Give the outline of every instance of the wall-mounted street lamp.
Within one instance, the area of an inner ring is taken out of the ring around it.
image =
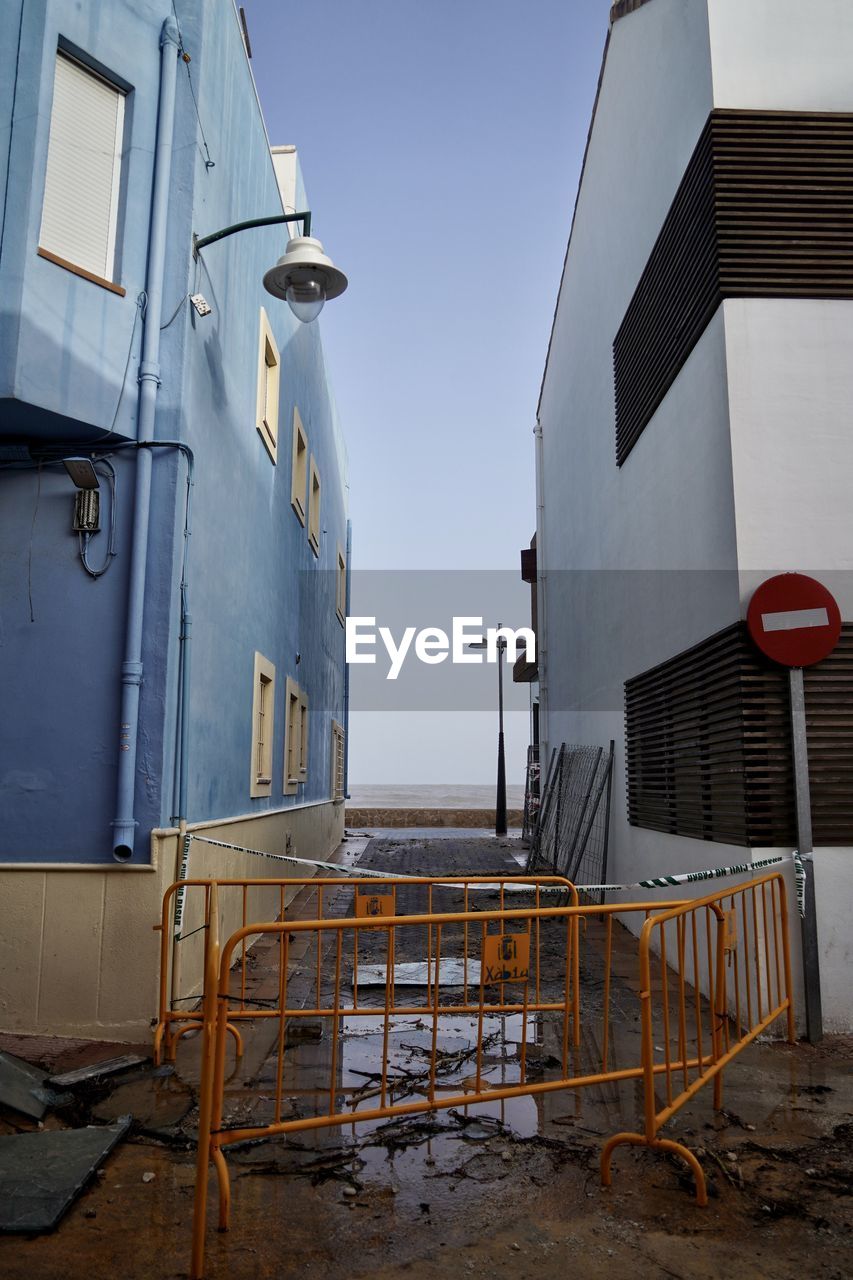
[[[338,296],[346,290],[348,282],[346,277],[324,253],[322,243],[311,236],[311,212],[278,215],[241,222],[206,236],[193,238],[193,255],[210,244],[245,229],[301,221],[303,234],[290,240],[284,255],[263,277],[264,286],[270,294],[287,301],[294,315],[305,324],[317,318],[327,300]]]

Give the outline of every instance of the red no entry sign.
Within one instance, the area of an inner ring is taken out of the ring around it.
[[[784,573],[766,580],[755,592],[748,607],[747,626],[753,641],[763,653],[778,663],[790,667],[803,667],[815,664],[830,654],[837,644],[841,628],[840,608],[829,590],[812,577],[797,573]]]

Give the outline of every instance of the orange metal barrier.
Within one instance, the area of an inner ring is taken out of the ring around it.
[[[604,1147],[601,1164],[603,1185],[610,1186],[612,1153],[620,1144],[643,1145],[677,1154],[685,1160],[694,1174],[698,1204],[707,1205],[707,1192],[703,1170],[693,1153],[683,1145],[657,1136],[667,1121],[709,1081],[713,1081],[715,1110],[722,1106],[722,1073],[727,1064],[780,1016],[786,1013],[788,1041],[795,1041],[786,892],[782,876],[773,873],[736,888],[655,914],[644,923],[639,949],[645,1132],[615,1134]],[[655,1073],[664,1076],[665,1105],[657,1107]],[[698,994],[703,975],[709,992],[707,1002]]]
[[[164,1059],[174,1061],[178,1041],[186,1033],[199,1030],[203,1016],[201,1008],[181,1008],[176,1006],[201,1003],[201,990],[182,996],[178,994],[181,970],[179,949],[183,943],[203,932],[200,974],[206,973],[212,905],[215,900],[220,935],[229,899],[236,899],[229,911],[244,929],[239,956],[240,997],[230,1014],[229,1029],[235,1040],[238,1056],[242,1055],[242,1040],[234,1021],[279,1015],[275,1009],[258,1009],[247,994],[250,943],[256,930],[248,927],[251,919],[250,895],[268,891],[276,902],[275,919],[325,919],[333,912],[336,917],[356,914],[365,898],[392,896],[396,900],[406,890],[406,914],[432,914],[434,894],[443,888],[462,890],[464,909],[468,910],[470,889],[495,886],[501,909],[512,886],[530,885],[535,907],[541,906],[543,889],[564,889],[571,904],[578,905],[578,893],[566,878],[552,875],[536,876],[361,877],[349,875],[344,877],[183,879],[169,886],[164,895],[160,923],[153,927],[160,932],[160,958],[158,1016],[154,1033],[153,1058],[156,1066]],[[181,909],[181,930],[174,930],[176,905],[180,897],[196,909]],[[219,888],[215,899],[210,898],[213,884]],[[202,898],[200,903],[192,904],[193,896]],[[188,929],[185,924],[189,915],[193,924]]]
[[[793,1037],[785,886],[776,874],[723,894],[667,905],[641,903],[580,907],[573,892],[571,906],[471,909],[464,889],[464,911],[389,915],[381,902],[368,915],[358,898],[365,888],[346,881],[356,894],[353,914],[342,918],[249,923],[234,931],[219,953],[219,883],[208,882],[208,929],[203,1007],[199,1017],[203,1030],[198,1152],[191,1269],[192,1280],[203,1276],[209,1167],[211,1160],[217,1173],[220,1230],[229,1226],[231,1195],[226,1146],[296,1132],[493,1102],[524,1095],[543,1097],[556,1091],[643,1079],[646,1134],[619,1133],[607,1143],[602,1156],[602,1179],[609,1185],[611,1152],[621,1143],[640,1143],[682,1155],[696,1175],[697,1199],[705,1203],[704,1177],[695,1157],[684,1147],[657,1136],[662,1125],[707,1082],[715,1080],[714,1105],[721,1105],[721,1073],[729,1061],[785,1010]],[[275,1017],[274,1096],[258,1098],[251,1123],[225,1124],[225,1092],[228,1031],[232,1018]],[[627,981],[640,999],[642,1035],[626,1066],[616,1064],[609,1034],[613,981],[613,918],[633,912],[645,914],[639,945],[639,981]],[[328,1084],[309,1092],[309,1115],[292,1106],[286,1024],[304,1018],[320,1019],[330,1032]],[[239,962],[246,940],[260,936],[270,941],[277,966],[276,996],[265,1009],[247,1009]],[[343,1064],[344,1036],[357,1018],[379,1040],[372,1087],[348,1085]],[[587,1000],[581,1028],[579,944],[582,921],[588,925],[586,945],[599,947],[598,926],[603,929],[604,998],[600,1010]],[[422,1029],[422,1071],[414,1082],[396,1075],[390,1045],[399,1018],[415,1018]],[[516,1078],[495,1080],[486,1051],[486,1027],[509,1017],[518,1029]],[[448,1077],[439,1047],[442,1020],[456,1017],[472,1027],[468,1077]],[[428,975],[417,993],[398,1000],[399,955],[422,943]],[[532,1026],[553,1046],[551,1075],[534,1077],[528,1060]],[[374,997],[360,991],[360,951],[384,962],[386,978]],[[442,985],[442,961],[452,956],[462,965],[461,980],[449,992]],[[582,1030],[601,1012],[602,1025],[590,1030],[595,1061],[583,1061]],[[658,1110],[654,1091],[664,1085],[667,1105]],[[422,884],[453,885],[452,878],[424,879]],[[370,880],[366,896],[377,897],[378,881]]]

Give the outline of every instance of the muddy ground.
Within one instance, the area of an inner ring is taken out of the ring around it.
[[[522,1278],[657,1276],[691,1277],[847,1277],[853,1274],[853,1042],[830,1036],[818,1047],[767,1041],[750,1046],[725,1073],[724,1111],[714,1114],[707,1089],[677,1114],[665,1133],[696,1150],[710,1183],[709,1207],[697,1209],[682,1162],[630,1147],[616,1152],[613,1189],[601,1190],[598,1158],[607,1135],[639,1125],[642,1099],[637,1082],[516,1099],[309,1133],[228,1150],[233,1192],[232,1230],[217,1234],[212,1192],[206,1275],[222,1277],[440,1277],[505,1275]],[[49,1128],[134,1114],[135,1128],[51,1236],[0,1238],[0,1275],[15,1280],[186,1276],[195,1174],[193,1147],[198,1048],[188,1036],[178,1049],[177,1070],[145,1068],[114,1086],[77,1091],[74,1105],[47,1118]],[[511,841],[372,841],[360,865],[415,874],[513,870]],[[270,1021],[247,1035],[246,1059],[228,1083],[230,1121],[263,1120],[269,1113],[275,1073]],[[310,1025],[290,1035],[284,1089],[292,1115],[309,1115],[326,1083],[331,1045],[324,1028]],[[371,1087],[378,1019],[347,1020],[340,1042],[339,1082],[352,1091]],[[390,1049],[401,1096],[414,1096],[432,1037],[427,1021],[415,1016],[403,1020]],[[487,1024],[483,1067],[496,1082],[517,1080],[521,1019],[517,1015]],[[636,1001],[630,978],[636,949],[626,933],[617,943],[624,982],[616,993],[613,1033],[616,1053],[636,1054]],[[439,1052],[444,1055],[448,1088],[471,1072],[469,1017],[443,1019]],[[528,1065],[535,1074],[537,1052],[546,1070],[551,1043],[548,1027],[531,1023],[527,1033]],[[583,960],[590,1021],[601,989],[592,945]],[[251,972],[251,991],[261,1001],[272,977],[261,945]],[[77,1065],[80,1047],[61,1055],[54,1045],[44,1051],[49,1068]],[[6,1115],[0,1133],[31,1127]],[[378,934],[372,957],[366,939],[361,960],[381,958]]]

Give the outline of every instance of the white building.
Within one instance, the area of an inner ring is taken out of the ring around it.
[[[537,436],[540,721],[544,760],[559,742],[617,743],[608,879],[624,881],[762,858],[795,845],[785,672],[757,656],[742,626],[750,594],[762,579],[784,569],[813,574],[833,590],[847,622],[835,655],[806,672],[824,1023],[829,1031],[853,1028],[849,980],[853,890],[853,347],[853,4],[842,0],[624,0],[614,6],[540,396]]]

